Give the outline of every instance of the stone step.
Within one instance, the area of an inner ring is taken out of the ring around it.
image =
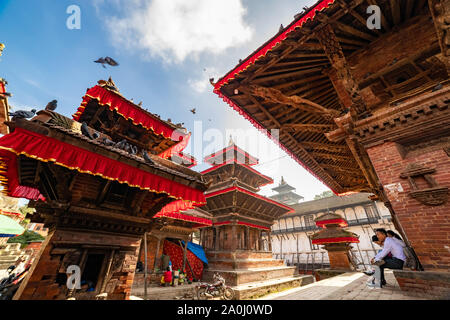
[[[214,251],[210,251],[206,253],[208,260],[213,260],[234,259],[272,259],[273,257],[272,253],[270,252],[261,252],[253,251],[240,250],[232,252]]]
[[[195,295],[195,286],[199,283],[194,283],[190,285],[183,285],[171,287],[158,287],[152,286],[147,288],[147,300],[175,300],[178,296],[178,298],[187,296],[187,298],[192,299],[196,298]],[[140,298],[144,298],[144,292],[145,290],[143,285],[133,285],[131,291],[131,295]]]
[[[232,286],[242,285],[246,283],[255,282],[273,279],[287,277],[291,277],[295,275],[297,271],[296,267],[278,266],[280,267],[269,267],[259,268],[239,269],[235,270],[213,269],[208,267],[204,272],[203,280],[206,281],[212,282],[213,276],[215,272],[219,273],[225,280],[227,285]]]
[[[19,257],[20,256],[0,256],[0,263],[2,263],[6,262],[11,261],[15,262]]]
[[[228,270],[239,269],[248,269],[260,267],[272,267],[285,266],[284,262],[283,260],[267,259],[251,259],[243,260],[245,259],[231,260],[209,260],[209,268],[216,269]]]
[[[315,282],[314,277],[310,275],[303,275],[301,276],[286,277],[262,281],[254,282],[241,285],[233,287],[235,294],[235,300],[241,300],[256,299],[272,293],[279,292],[288,289],[304,286]]]
[[[0,252],[0,256],[11,256],[20,255],[22,251],[20,250],[10,250],[12,251],[1,250]]]

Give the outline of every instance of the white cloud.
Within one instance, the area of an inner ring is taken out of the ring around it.
[[[136,0],[121,2],[123,17],[110,17],[105,21],[115,46],[131,49],[140,49],[151,56],[159,56],[166,62],[182,62],[187,58],[198,58],[198,54],[206,52],[218,54],[231,47],[243,44],[251,39],[253,31],[244,20],[246,9],[240,0]],[[97,5],[102,3],[104,1],[97,1]]]
[[[224,74],[219,72],[218,71],[218,70],[212,67],[210,68],[204,68],[203,73],[201,76],[196,79],[189,78],[188,83],[192,89],[194,89],[196,92],[201,93],[205,92],[209,87],[211,87],[210,79],[213,78],[217,80],[218,79],[220,74]]]

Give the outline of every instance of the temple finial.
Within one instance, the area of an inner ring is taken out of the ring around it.
[[[233,138],[232,135],[230,135],[229,146],[234,144]]]
[[[286,181],[285,181],[283,176],[282,175],[280,185],[285,185],[286,183]]]

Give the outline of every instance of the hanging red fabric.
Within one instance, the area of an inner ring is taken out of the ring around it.
[[[1,159],[10,159],[2,166],[9,166],[7,172],[1,171],[2,178],[2,182],[6,184],[11,196],[17,196],[17,192],[26,187],[19,186],[17,178],[17,167],[14,167],[16,161],[11,161],[12,155],[16,156],[21,155],[47,162],[51,162],[64,167],[84,173],[101,176],[106,179],[128,184],[130,186],[157,193],[165,193],[175,199],[191,201],[193,206],[204,205],[206,202],[204,195],[201,191],[148,172],[139,169],[135,167],[70,144],[20,128],[16,128],[14,132],[0,138]],[[37,194],[33,194],[32,190],[28,190],[26,195],[28,199],[39,197]],[[10,173],[11,170],[15,172],[16,180],[14,180],[14,173]]]

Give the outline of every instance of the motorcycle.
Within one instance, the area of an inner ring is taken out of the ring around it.
[[[227,300],[231,300],[234,298],[235,294],[234,290],[230,287],[225,285],[225,279],[216,272],[213,277],[214,284],[205,283],[201,283],[196,286],[197,296],[198,300],[206,300],[210,298],[220,297],[222,299]]]
[[[18,289],[23,279],[24,279],[28,272],[29,268],[26,269],[26,270],[18,274],[11,273],[8,277],[5,278],[0,281],[0,300],[11,300]]]

